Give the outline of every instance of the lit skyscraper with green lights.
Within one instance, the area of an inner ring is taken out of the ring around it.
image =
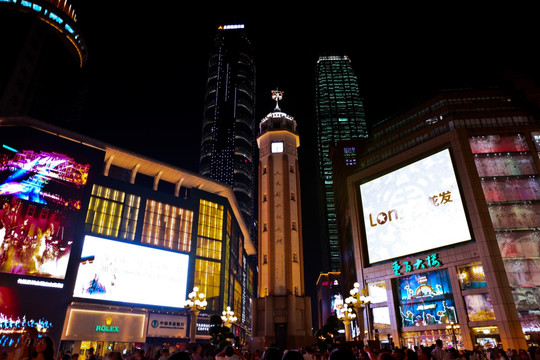
[[[340,271],[340,261],[337,224],[333,184],[333,169],[330,154],[330,147],[342,140],[351,140],[368,137],[364,111],[363,100],[360,95],[357,78],[353,70],[350,59],[346,56],[328,56],[318,58],[316,69],[316,80],[315,89],[316,103],[318,164],[322,190],[322,199],[324,206],[324,212],[321,217],[325,222],[322,234],[323,266],[326,271]]]

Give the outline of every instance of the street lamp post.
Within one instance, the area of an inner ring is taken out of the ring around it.
[[[453,322],[450,322],[449,325],[446,326],[446,329],[451,331],[452,337],[452,341],[453,347],[454,345],[457,350],[458,347],[456,335],[456,331],[460,329],[460,325]]]
[[[188,298],[189,299],[185,300],[184,307],[187,308],[190,315],[190,342],[195,343],[196,328],[197,322],[197,317],[201,310],[205,310],[207,305],[206,297],[204,293],[199,293],[199,287],[194,287],[192,292],[188,294]]]
[[[346,341],[351,341],[351,332],[350,325],[351,321],[355,319],[356,318],[356,314],[354,313],[352,308],[348,307],[347,303],[340,306],[341,311],[338,314],[338,319],[342,320],[344,324],[345,328],[345,333]]]
[[[235,314],[234,313],[231,309],[230,306],[227,306],[226,310],[223,311],[222,314],[221,318],[225,325],[225,326],[230,328],[231,324],[237,321],[237,317],[233,315]]]
[[[353,308],[357,316],[357,321],[359,329],[359,336],[364,336],[364,321],[363,312],[366,305],[370,303],[366,289],[360,289],[360,284],[357,282],[354,283],[354,288],[350,290],[350,296],[345,299],[345,303],[349,306]],[[363,341],[363,338],[359,339]]]

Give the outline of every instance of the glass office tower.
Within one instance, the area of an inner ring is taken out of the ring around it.
[[[214,43],[214,47],[210,55],[206,88],[199,169],[200,174],[233,187],[234,192],[245,220],[251,229],[255,229],[255,225],[256,164],[255,113],[255,67],[251,42],[248,38],[243,25],[219,26]],[[256,231],[251,231],[255,241]]]
[[[330,146],[342,140],[349,140],[367,137],[367,129],[362,98],[360,96],[358,83],[349,58],[345,56],[319,57],[316,68],[316,104],[318,161],[324,208],[323,217],[326,229],[322,232],[323,252],[328,255],[322,260],[327,271],[340,271],[340,264],[333,183],[333,176],[332,161],[330,157]]]

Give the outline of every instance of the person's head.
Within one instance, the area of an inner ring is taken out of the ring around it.
[[[344,348],[337,348],[332,351],[329,356],[329,360],[355,360],[356,358],[354,354],[350,349]]]
[[[437,347],[442,347],[443,345],[443,343],[441,339],[436,339],[435,343]]]
[[[116,351],[112,351],[107,354],[107,360],[122,360],[122,356],[120,352]]]
[[[264,351],[262,359],[267,360],[280,360],[281,358],[281,353],[277,348],[273,347],[269,347]]]
[[[415,351],[411,349],[407,349],[405,352],[405,360],[418,360],[418,353]]]
[[[384,352],[379,353],[377,359],[380,360],[394,360],[394,359],[390,352],[382,351]]]
[[[234,350],[232,346],[230,345],[228,345],[225,349],[225,355],[230,357],[234,355]]]
[[[161,355],[164,356],[168,356],[169,354],[169,349],[164,349],[161,351]]]
[[[91,355],[95,354],[94,353],[94,349],[95,348],[91,347],[88,349],[88,354]]]
[[[38,353],[43,353],[44,357],[47,359],[53,359],[55,353],[54,348],[54,344],[53,339],[47,336],[44,336],[38,340],[35,347],[35,351]]]
[[[78,353],[74,353],[73,355],[72,353],[71,359],[74,360],[78,360],[79,356],[79,355]]]
[[[195,353],[200,354],[202,350],[202,346],[200,344],[194,343],[193,343],[191,347],[192,354],[193,353]]]
[[[189,353],[181,351],[177,351],[179,352],[175,352],[167,359],[170,360],[190,360],[190,357]]]
[[[283,355],[282,360],[303,360],[304,358],[301,352],[300,352],[296,350],[289,350]]]

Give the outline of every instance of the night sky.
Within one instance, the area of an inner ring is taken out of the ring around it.
[[[314,133],[313,78],[316,59],[320,54],[348,54],[358,77],[368,123],[374,123],[395,112],[410,107],[445,88],[457,88],[496,83],[505,69],[518,67],[538,78],[539,57],[536,53],[538,31],[534,9],[505,7],[499,9],[491,2],[489,8],[477,9],[457,3],[437,3],[437,7],[415,8],[408,4],[399,6],[387,3],[376,6],[355,3],[355,10],[329,7],[291,10],[280,2],[249,3],[250,12],[210,3],[185,5],[185,2],[134,2],[71,0],[76,11],[79,25],[88,43],[88,61],[78,76],[67,80],[68,86],[58,85],[58,97],[80,92],[80,100],[71,112],[64,110],[50,110],[51,116],[70,117],[79,123],[81,132],[129,150],[197,173],[208,55],[218,24],[244,23],[254,46],[257,70],[257,121],[272,111],[274,104],[269,93],[276,88],[285,92],[280,108],[297,120],[300,137],[300,173],[303,183],[311,183],[316,174]],[[304,242],[308,244],[314,234],[308,232],[315,198],[303,189]],[[316,268],[305,283],[314,282],[318,273]]]

